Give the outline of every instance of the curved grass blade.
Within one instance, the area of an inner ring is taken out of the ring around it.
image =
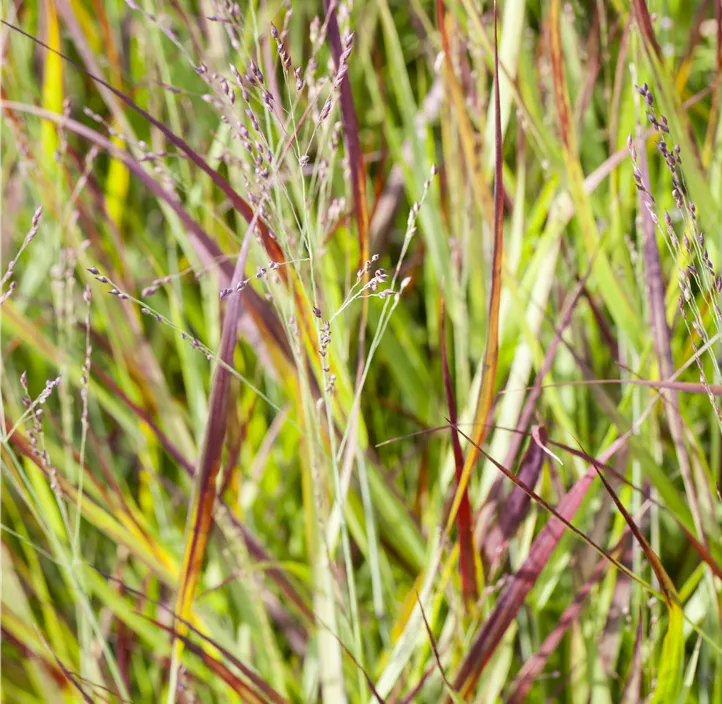
[[[208,266],[222,258],[223,254],[217,244],[206,232],[188,213],[177,200],[146,172],[130,153],[120,148],[110,140],[79,122],[34,106],[12,101],[2,100],[0,105],[5,112],[23,112],[62,124],[64,128],[69,130],[99,146],[116,159],[120,160],[148,189],[155,197],[169,205],[189,232],[191,242],[204,266]],[[265,332],[264,339],[273,343],[288,361],[293,357],[279,321],[268,304],[251,288],[247,288],[244,292],[246,306],[254,321]],[[232,274],[232,263],[223,260],[219,267],[229,282]]]
[[[117,97],[163,133],[166,138],[186,155],[199,168],[210,177],[213,182],[228,198],[234,207],[248,223],[255,222],[258,228],[267,252],[274,262],[281,264],[286,261],[280,245],[270,233],[266,224],[255,216],[252,208],[232,187],[228,181],[217,171],[210,166],[198,153],[164,124],[142,108],[123,92],[117,89],[101,78],[91,73],[79,64],[20,28],[4,20],[0,20],[2,24],[26,37],[66,61],[89,78],[113,93]]]
[[[459,126],[464,155],[469,173],[473,194],[483,223],[496,206],[488,185],[484,179],[481,161],[477,152],[476,139],[471,121],[468,116],[464,92],[452,68],[452,51],[447,29],[445,8],[443,0],[437,0],[437,21],[442,40],[442,47],[444,52],[443,73],[444,79],[450,92]],[[495,38],[495,55],[496,59],[495,80],[495,113],[496,117],[495,142],[501,143],[501,132],[498,78],[498,45]],[[496,2],[494,13],[496,34]]]

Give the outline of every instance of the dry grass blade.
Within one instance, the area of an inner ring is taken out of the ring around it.
[[[447,19],[443,0],[437,0],[437,17],[438,27],[441,34],[442,46],[444,53],[443,76],[454,105],[455,115],[459,123],[464,156],[470,177],[472,189],[482,222],[486,222],[495,205],[489,187],[484,178],[481,161],[477,152],[476,139],[472,123],[468,116],[464,92],[453,70],[452,63],[452,51],[450,39],[448,34]],[[501,135],[500,121],[497,113],[496,122],[499,142]],[[495,80],[495,89],[498,95],[498,80]],[[498,76],[498,66],[495,74]],[[498,50],[496,53],[498,62]]]

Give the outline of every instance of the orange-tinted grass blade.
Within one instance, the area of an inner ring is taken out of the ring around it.
[[[437,0],[437,22],[442,41],[442,47],[444,52],[443,73],[444,80],[447,85],[454,107],[454,111],[458,124],[464,156],[470,176],[472,190],[480,216],[482,221],[488,218],[495,206],[489,187],[484,178],[481,161],[478,154],[477,142],[472,123],[467,113],[466,100],[463,89],[453,71],[451,43],[448,35],[445,8],[443,0]],[[500,123],[497,116],[497,124],[500,139]],[[495,87],[498,93],[498,80]],[[498,69],[495,74],[498,78]]]
[[[175,612],[182,621],[176,628],[181,635],[187,630],[182,623],[189,620],[213,519],[213,513],[216,496],[216,480],[220,467],[227,426],[231,376],[226,366],[232,366],[237,337],[237,329],[241,308],[240,295],[236,293],[229,297],[225,318],[223,322],[218,362],[215,367],[211,387],[208,416],[190,504],[186,529],[186,546],[180,575]],[[255,221],[253,221],[247,232],[236,263],[232,284],[233,289],[242,280]],[[176,682],[183,641],[175,639],[171,672],[171,690]]]
[[[238,694],[242,701],[251,704],[266,704],[266,700],[254,689],[236,675],[223,663],[206,652],[197,644],[192,641],[184,634],[179,632],[175,629],[152,618],[145,616],[148,621],[157,627],[168,632],[176,642],[182,642],[187,649],[199,657],[208,668]]]
[[[550,344],[546,348],[543,362],[537,374],[530,393],[518,418],[516,430],[510,439],[504,465],[511,468],[515,463],[517,455],[521,447],[527,428],[532,421],[538,399],[541,395],[541,389],[543,380],[551,369],[562,335],[570,323],[575,309],[580,299],[583,287],[591,272],[593,262],[593,258],[589,263],[587,270],[568,298],[569,302],[565,304],[559,323],[556,327],[554,336]],[[489,493],[487,503],[496,504],[500,495],[503,476],[498,476]],[[485,516],[489,515],[484,509],[489,507],[483,507],[478,513],[475,531],[483,531]],[[491,554],[486,551],[487,557]]]
[[[471,521],[471,507],[467,487],[463,492],[460,505],[457,524],[460,547],[460,570],[463,594],[468,603],[475,601],[478,595],[476,575],[475,555]],[[457,423],[457,412],[450,374],[447,350],[446,329],[445,300],[442,294],[441,303],[441,349],[444,385],[450,420],[451,439],[455,462],[457,490],[462,476],[464,460],[462,449],[458,434],[454,428]]]
[[[233,653],[207,637],[189,623],[184,624],[194,633],[218,650],[220,654],[227,658],[231,664],[235,667],[266,697],[265,701],[269,701],[275,704],[286,704],[286,700],[270,685],[261,678],[252,670],[244,665]],[[194,643],[186,636],[182,636],[170,626],[161,623],[149,617],[144,616],[153,624],[179,638],[183,638],[187,647],[195,653],[206,655],[198,645]],[[231,674],[227,666],[219,661],[219,665]],[[147,596],[140,594],[143,598],[147,600]]]
[[[97,367],[92,371],[105,385],[147,425],[168,453],[189,476],[193,476],[195,469],[194,464],[183,455],[170,441],[166,434],[159,428],[146,411],[129,399],[125,393]],[[306,601],[286,577],[281,568],[271,567],[266,570],[268,576],[277,583],[279,588],[296,607],[301,615],[309,622],[313,620],[313,614]],[[248,550],[252,557],[260,562],[271,563],[273,559],[248,529],[219,497],[220,501],[235,529],[242,534]]]
[[[286,704],[286,700],[270,685],[253,671],[245,665],[231,652],[202,632],[191,623],[183,620],[184,627],[207,643],[224,657],[246,677],[274,704]],[[93,568],[96,572],[108,581],[116,584],[125,592],[138,598],[139,602],[149,602],[161,609],[173,615],[173,610],[166,602],[154,599],[144,592],[129,586],[119,578],[113,575],[105,573],[97,568]],[[170,633],[174,632],[173,627],[158,622],[144,614],[138,614],[147,619],[155,625]],[[181,621],[176,614],[176,621]]]
[[[499,321],[502,275],[504,198],[503,187],[503,171],[499,84],[498,38],[497,23],[497,4],[494,0],[494,68],[495,140],[495,171],[493,212],[494,216],[491,292],[490,297],[487,336],[482,366],[482,380],[474,419],[475,429],[474,442],[469,448],[461,478],[447,522],[447,532],[455,521],[462,497],[468,485],[472,469],[479,455],[478,447],[484,442],[492,404],[498,363]],[[443,2],[439,0],[439,6],[443,11]]]

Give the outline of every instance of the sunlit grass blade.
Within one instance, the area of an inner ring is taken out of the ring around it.
[[[482,445],[486,436],[493,397],[497,371],[499,346],[499,314],[501,297],[504,215],[503,162],[499,86],[498,44],[497,27],[497,9],[495,1],[494,6],[494,65],[495,147],[494,192],[493,205],[493,251],[491,267],[491,289],[489,299],[488,324],[482,366],[482,379],[474,415],[474,443],[468,448],[462,475],[458,483],[454,501],[447,520],[447,531],[455,520],[462,496],[469,482],[472,470],[479,455],[478,446]],[[439,0],[440,14],[442,18],[441,9],[443,5]]]

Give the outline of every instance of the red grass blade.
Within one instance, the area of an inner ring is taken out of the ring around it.
[[[254,697],[253,701],[259,700],[264,703],[269,701],[275,704],[286,704],[286,700],[273,688],[239,660],[229,651],[202,634],[190,624],[185,624],[190,630],[201,637],[218,650],[225,657],[247,678],[251,681],[256,688],[265,695],[266,699],[258,698],[258,694],[252,690],[239,678],[232,673],[226,664],[212,658],[186,636],[181,634],[172,627],[148,617],[144,617],[156,626],[168,632],[175,638],[182,639],[186,647],[197,655],[229,684],[236,683],[231,685],[239,692],[243,691],[250,694]],[[208,658],[212,659],[217,665],[210,665]]]
[[[202,448],[198,463],[186,530],[186,547],[180,576],[175,612],[184,621],[188,622],[213,521],[213,512],[216,496],[216,480],[221,464],[221,458],[227,425],[231,375],[225,365],[232,365],[237,336],[237,328],[241,307],[240,295],[236,294],[230,297],[223,323],[218,362],[214,371],[209,402],[209,409]],[[232,284],[233,289],[242,279],[254,224],[253,221],[247,232],[235,268]],[[175,683],[183,643],[174,636],[173,665],[171,672],[171,683]],[[187,630],[181,621],[177,630],[182,634]]]
[[[663,641],[657,685],[652,701],[658,704],[676,699],[680,692],[685,656],[683,630],[683,614],[676,588],[653,549],[604,476],[602,471],[595,461],[594,467],[606,489],[616,505],[643,551],[659,582],[668,610],[669,618],[666,634]]]
[[[601,580],[609,563],[607,559],[600,559],[589,577],[576,594],[574,601],[567,607],[561,616],[558,623],[546,637],[537,652],[532,655],[524,664],[512,683],[512,691],[506,700],[507,704],[523,704],[532,685],[543,669],[549,657],[559,646],[566,632],[579,617],[587,597],[595,584]],[[626,532],[610,554],[616,557],[620,555],[628,534]]]
[[[75,687],[84,701],[93,704],[93,700],[83,689],[73,673],[65,666],[57,655],[53,654],[53,656],[58,666],[67,680],[69,682]]]
[[[623,516],[626,522],[646,556],[659,582],[666,599],[668,603],[678,603],[678,599],[675,587],[661,564],[659,559],[644,536],[632,517],[626,509],[605,477],[600,465],[597,461],[593,459],[593,466],[608,493]]]
[[[487,534],[483,547],[489,564],[498,565],[503,558],[510,538],[514,533],[517,527],[527,514],[531,499],[525,492],[518,487],[514,487],[507,499],[498,512],[498,522],[493,525]],[[532,439],[520,465],[518,476],[521,481],[531,488],[535,487],[544,465],[545,454],[539,443]],[[543,427],[538,430],[541,441],[545,446],[547,440],[546,432]]]
[[[527,558],[521,567],[505,585],[491,614],[482,625],[458,671],[453,684],[464,698],[470,695],[481,674],[547,562],[567,527],[579,535],[584,535],[569,523],[578,509],[595,476],[595,470],[592,466],[586,472],[563,497],[555,510],[510,472],[477,446],[478,451],[490,460],[518,486],[527,492],[553,514],[532,544]],[[612,557],[601,551],[614,562]]]
[[[195,471],[194,464],[183,455],[157,425],[145,410],[136,404],[100,369],[96,367],[93,372],[107,387],[145,423],[169,455],[191,478]],[[313,613],[307,602],[288,579],[281,568],[269,567],[266,571],[269,577],[275,581],[279,588],[296,608],[308,623],[313,621]],[[250,555],[259,562],[270,563],[274,561],[272,557],[249,530],[219,497],[219,501],[226,512],[228,518],[243,537]]]
[[[462,585],[462,590],[467,604],[473,603],[478,596],[478,590],[476,576],[476,564],[471,521],[471,508],[467,486],[463,491],[460,504],[457,523],[460,548],[460,570]],[[451,427],[451,439],[455,461],[457,492],[462,477],[464,461],[463,453],[458,433],[455,429],[457,422],[457,411],[449,369],[447,351],[445,301],[442,294],[441,303],[441,349],[444,384]]]

